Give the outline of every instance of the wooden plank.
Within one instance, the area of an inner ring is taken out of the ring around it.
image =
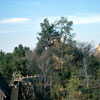
[[[18,88],[13,87],[11,93],[11,100],[18,100],[18,98],[19,88],[17,87]]]

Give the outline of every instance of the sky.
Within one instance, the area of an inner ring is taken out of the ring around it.
[[[89,42],[94,41],[95,45],[98,45],[100,42],[99,38],[100,36],[100,0],[0,0],[0,50],[1,50],[7,53],[8,52],[13,52],[14,48],[20,44],[21,44],[24,46],[31,47],[29,48],[33,50],[36,47],[38,32],[40,32],[40,23],[44,21],[43,20],[44,18],[48,18],[50,22],[54,22],[55,20],[59,20],[61,16],[67,17],[69,21],[73,21],[73,27],[72,25],[73,31],[71,32],[76,34],[75,39],[76,40],[82,42]]]

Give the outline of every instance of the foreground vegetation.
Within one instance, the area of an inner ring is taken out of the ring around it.
[[[39,75],[39,79],[37,83],[36,82],[34,86],[35,90],[35,96],[36,100],[99,100],[100,96],[100,60],[99,56],[100,55],[96,56],[92,44],[86,43],[80,43],[74,40],[74,35],[72,32],[72,21],[68,21],[66,18],[62,17],[61,19],[50,24],[48,20],[49,19],[44,19],[44,21],[41,25],[41,32],[39,32],[38,41],[36,48],[32,52],[28,47],[24,47],[20,45],[14,49],[15,50],[11,53],[5,53],[2,51],[0,51],[0,72],[4,75],[8,82],[10,82],[12,78],[13,73],[15,72],[20,73],[24,76],[31,75]]]

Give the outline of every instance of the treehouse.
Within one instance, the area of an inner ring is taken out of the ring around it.
[[[13,76],[13,78],[10,84],[11,90],[11,100],[34,100],[35,98],[34,88],[34,84],[35,80],[39,79],[38,78],[38,76],[30,76],[24,77],[20,75],[22,74],[18,74],[14,73]]]

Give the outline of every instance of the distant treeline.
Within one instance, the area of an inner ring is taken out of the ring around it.
[[[72,26],[73,22],[68,20],[62,16],[61,19],[54,22],[55,23],[50,23],[48,19],[44,19],[44,21],[40,24],[41,26],[41,32],[38,33],[38,38],[37,36],[38,42],[36,48],[33,50],[31,50],[27,47],[22,47],[24,46],[20,45],[17,47],[15,47],[13,52],[11,53],[5,53],[2,51],[0,51],[0,73],[5,77],[8,82],[10,82],[12,78],[14,72],[19,73],[20,73],[24,76],[31,75],[39,75],[39,79],[37,83],[36,83],[34,87],[35,89],[35,95],[36,100],[100,100],[100,56],[96,54],[92,44],[90,43],[80,43],[73,39],[75,34],[72,33]]]

